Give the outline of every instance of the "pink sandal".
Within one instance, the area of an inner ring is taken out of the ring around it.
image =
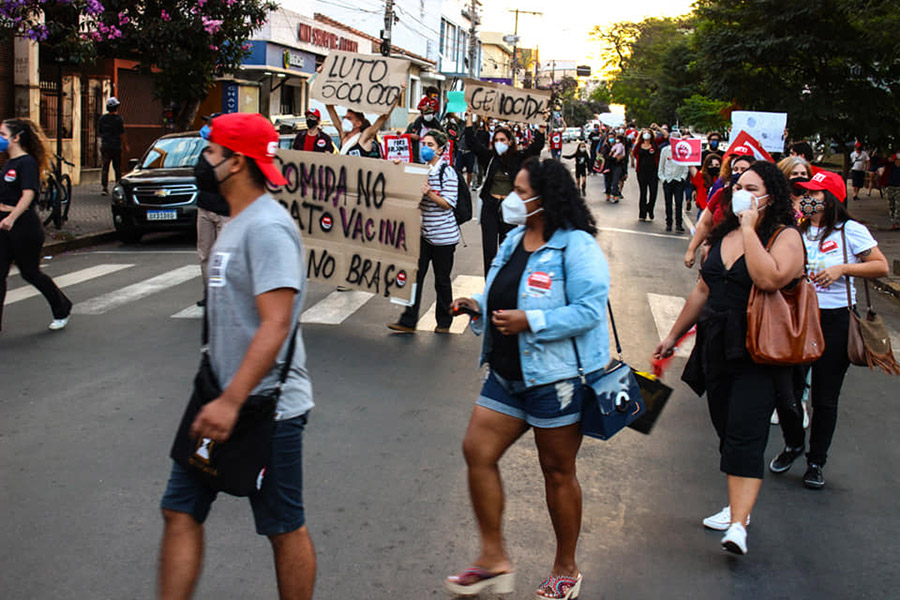
[[[445,580],[445,586],[448,591],[460,596],[475,596],[490,588],[496,594],[508,594],[514,592],[514,572],[492,573],[480,567],[474,566],[454,575],[448,576]]]
[[[561,575],[557,576],[552,575],[543,581],[536,592],[539,599],[572,600],[578,598],[582,582],[582,574],[579,573],[575,578]]]

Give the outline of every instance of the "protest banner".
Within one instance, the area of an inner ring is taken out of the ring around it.
[[[387,297],[410,301],[415,283],[420,241],[420,210],[421,190],[428,177],[428,167],[367,158],[279,149],[275,160],[288,184],[269,191],[289,212],[301,232],[306,253],[307,277],[316,280],[366,291]]]
[[[393,135],[389,134],[383,136],[384,152],[385,159],[390,161],[397,160],[407,163],[413,162],[413,156],[411,140],[409,134]]]
[[[702,164],[702,140],[698,138],[687,138],[689,139],[669,140],[672,147],[671,154],[674,163],[684,166],[698,166]]]
[[[743,131],[758,141],[762,148],[769,152],[782,152],[784,143],[784,133],[787,121],[787,113],[782,113],[751,111],[732,111],[732,121],[731,138],[734,139]]]
[[[407,82],[410,64],[408,60],[383,57],[378,55],[366,55],[344,51],[332,50],[325,59],[321,71],[317,75],[310,88],[310,98],[328,105],[339,105],[359,112],[379,114],[387,113],[394,105],[402,92],[402,86]]]
[[[725,155],[726,157],[733,154],[748,154],[747,150],[758,160],[764,160],[770,162],[775,162],[773,158],[762,146],[759,141],[745,131],[741,131],[730,143]]]
[[[543,124],[546,120],[544,113],[548,108],[551,97],[551,91],[531,89],[521,89],[505,85],[471,79],[465,79],[465,101],[472,112],[485,117],[492,117],[502,120],[535,124]]]

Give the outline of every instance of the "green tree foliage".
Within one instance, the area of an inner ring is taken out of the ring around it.
[[[694,94],[686,98],[676,111],[680,122],[691,126],[700,131],[720,130],[726,128],[730,122],[730,103],[709,98],[700,94]]]
[[[123,37],[119,45],[119,53],[127,52],[131,57],[139,61],[143,72],[154,74],[154,94],[165,103],[175,102],[181,107],[175,121],[176,130],[186,129],[195,117],[199,106],[216,77],[236,71],[249,52],[248,37],[265,22],[267,11],[277,8],[276,4],[267,0],[107,0],[104,14],[108,20],[127,18],[129,23],[123,29]]]

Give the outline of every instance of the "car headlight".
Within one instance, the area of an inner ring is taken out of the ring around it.
[[[116,185],[113,189],[112,194],[112,198],[113,202],[117,204],[121,204],[125,203],[126,197],[124,189],[121,185]]]

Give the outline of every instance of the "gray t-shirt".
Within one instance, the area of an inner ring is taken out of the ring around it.
[[[297,289],[293,310],[293,323],[298,323],[301,313],[306,282],[301,238],[288,212],[269,195],[264,194],[227,223],[214,245],[209,265],[207,308],[209,323],[209,348],[211,364],[223,389],[228,385],[239,367],[261,323],[255,298],[266,292],[281,288]],[[306,369],[306,355],[301,333],[298,328],[296,346],[291,368],[276,409],[276,420],[286,420],[303,414],[313,407],[311,382]],[[268,392],[276,386],[290,340],[290,335],[280,350],[277,362],[254,390],[253,394]]]

